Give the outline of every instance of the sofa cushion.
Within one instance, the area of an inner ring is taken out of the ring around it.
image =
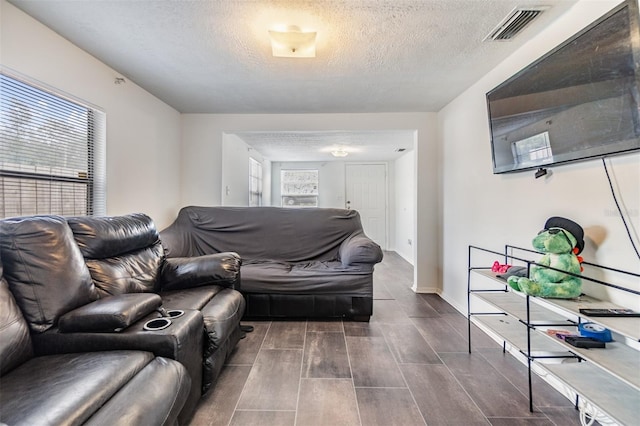
[[[81,253],[65,220],[57,216],[34,216],[2,220],[0,224],[0,249],[4,270],[4,275],[32,331],[41,333],[53,326],[62,314],[97,299],[98,294]]]
[[[3,375],[18,365],[23,363],[32,357],[32,348],[28,326],[21,313],[12,295],[9,290],[7,282],[2,276],[2,267],[0,263],[0,375]]]
[[[189,309],[200,310],[225,287],[214,285],[208,285],[189,289],[161,292],[160,295],[162,298],[164,308],[168,310],[175,309]]]
[[[149,247],[118,256],[102,259],[87,259],[86,264],[94,281],[96,287],[101,296],[116,295],[127,293],[152,292],[158,290],[158,281],[163,260],[163,249],[159,242]]]
[[[152,425],[173,425],[176,421],[177,416],[185,402],[189,393],[190,383],[189,375],[182,364],[168,359],[158,357],[148,364],[95,414],[83,425],[88,426],[96,426],[100,425],[109,426]]]
[[[101,259],[123,255],[156,244],[159,240],[159,235],[152,220],[149,216],[139,213],[120,216],[97,217],[83,216],[66,218],[84,258],[90,259]]]
[[[160,233],[163,244],[169,257],[193,256],[231,251],[236,252],[244,259],[272,259],[293,262],[312,260],[337,260],[340,245],[349,235],[362,230],[359,213],[354,210],[317,208],[295,209],[272,207],[184,207],[180,212],[175,222]]]
[[[71,217],[67,220],[97,288],[101,296],[140,292],[152,292],[157,290],[160,269],[164,259],[164,250],[160,242],[158,233],[152,220],[146,215],[138,213],[121,216],[99,217]]]
[[[45,424],[49,425],[82,424],[134,376],[146,366],[154,357],[151,353],[135,351],[111,351],[91,353],[53,355],[33,358],[2,377],[2,385],[0,389],[0,421],[10,425],[26,425]]]
[[[373,269],[373,265],[363,264],[345,267],[339,261],[323,262],[315,261],[294,263],[270,261],[250,261],[243,262],[241,288],[243,293],[286,294],[327,295],[346,295],[363,297],[372,295],[371,276]]]

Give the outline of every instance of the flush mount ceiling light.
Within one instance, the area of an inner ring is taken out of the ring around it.
[[[302,32],[298,26],[289,26],[286,31],[269,31],[269,35],[271,40],[272,52],[274,57],[311,58],[316,56],[316,32]]]
[[[335,157],[345,157],[349,154],[347,151],[340,149],[335,150],[331,151],[331,154]]]

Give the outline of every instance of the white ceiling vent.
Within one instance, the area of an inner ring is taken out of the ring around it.
[[[509,40],[516,36],[519,33],[548,7],[544,6],[540,6],[538,7],[517,8],[512,11],[487,35],[483,41],[500,41]]]

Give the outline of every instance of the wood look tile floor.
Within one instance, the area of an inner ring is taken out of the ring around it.
[[[224,369],[215,388],[203,397],[191,422],[191,426],[271,426],[360,425],[364,426],[461,425],[580,425],[579,416],[570,401],[535,375],[533,381],[535,411],[529,412],[527,369],[509,354],[504,354],[498,344],[475,327],[472,333],[472,354],[468,354],[467,319],[437,295],[416,294],[410,290],[413,274],[413,267],[394,252],[386,252],[383,262],[376,266],[374,277],[374,313],[369,323],[341,321],[287,321],[243,322],[254,326],[255,330],[239,343]]]

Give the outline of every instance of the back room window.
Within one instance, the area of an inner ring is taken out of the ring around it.
[[[305,207],[318,207],[318,170],[281,170],[281,188],[282,206],[294,208]]]

